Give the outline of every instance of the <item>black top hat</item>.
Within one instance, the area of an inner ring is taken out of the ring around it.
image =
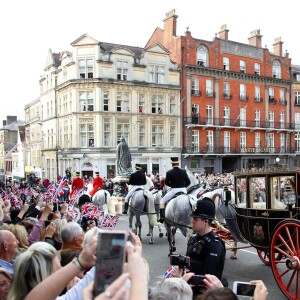
[[[196,208],[189,216],[194,218],[213,219],[215,218],[215,204],[210,198],[206,197],[205,198],[198,200],[197,203]]]
[[[91,202],[91,200],[89,196],[90,195],[84,194],[82,194],[79,198],[78,202],[78,206],[82,206],[83,204]]]
[[[179,160],[178,157],[171,157],[171,163],[174,164],[179,164]]]
[[[95,172],[95,175],[98,176],[99,176],[99,172]]]
[[[76,176],[79,176],[80,174],[80,172],[76,172]]]
[[[142,170],[142,168],[141,164],[135,164],[135,169],[138,170]]]

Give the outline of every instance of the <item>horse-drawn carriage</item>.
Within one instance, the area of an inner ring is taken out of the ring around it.
[[[231,204],[225,198],[225,205],[220,208],[225,219],[227,227],[236,240],[248,243],[257,249],[260,257],[265,264],[269,264],[272,269],[274,277],[278,285],[287,298],[292,299],[300,299],[300,197],[300,169],[290,169],[274,165],[268,168],[243,170],[234,173],[235,181],[235,203]]]

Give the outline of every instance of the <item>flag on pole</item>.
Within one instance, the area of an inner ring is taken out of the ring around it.
[[[74,190],[74,191],[71,197],[70,198],[69,204],[70,203],[72,205],[73,205],[78,202],[79,197],[83,194],[84,190],[83,192],[83,189],[78,189]]]
[[[177,277],[178,275],[178,266],[174,265],[172,265],[164,274],[163,276],[166,278],[168,278]]]
[[[114,228],[116,225],[119,218],[119,216],[115,216],[110,214],[107,214],[104,218],[102,222],[100,223],[99,227],[110,228]]]

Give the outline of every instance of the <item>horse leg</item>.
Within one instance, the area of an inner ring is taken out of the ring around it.
[[[177,228],[178,227],[173,227],[171,231],[172,237],[172,252],[175,252],[176,251],[175,242],[175,236]]]
[[[231,254],[230,259],[237,259],[237,242],[234,242],[234,249],[232,251],[232,256]]]
[[[169,252],[168,256],[172,255],[173,254],[172,249],[172,236],[171,231],[172,231],[170,226],[165,224],[166,230],[168,234],[167,233],[167,237],[169,245]]]
[[[130,212],[129,217],[129,228],[132,229],[132,225],[133,217],[134,216],[132,212]]]
[[[150,237],[149,244],[154,244],[153,235],[153,226],[150,225],[150,222],[149,225],[149,231]]]
[[[142,225],[140,218],[140,214],[136,214],[136,222],[135,224],[136,228],[138,237],[139,235],[140,241],[142,241],[141,235],[141,231]]]
[[[163,234],[161,230],[160,225],[158,225],[159,235],[160,238],[163,238]]]
[[[147,234],[147,236],[150,236],[151,234],[151,226],[149,221],[149,230]],[[153,230],[153,229],[152,228],[152,230]]]

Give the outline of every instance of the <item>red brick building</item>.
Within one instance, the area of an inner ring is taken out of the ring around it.
[[[287,53],[283,53],[281,37],[276,39],[273,45],[273,52],[262,46],[262,36],[259,29],[250,33],[249,44],[241,43],[229,40],[229,31],[225,25],[221,26],[219,34],[211,41],[194,38],[188,28],[184,36],[176,36],[177,16],[173,10],[166,14],[164,21],[164,29],[156,28],[148,42],[147,47],[158,42],[164,45],[171,53],[171,59],[180,65],[181,69],[183,138],[182,164],[196,171],[204,168],[207,172],[228,172],[239,168],[268,166],[275,163],[275,159],[279,156],[280,162],[289,166],[294,166],[297,147],[295,140],[296,131],[294,110],[295,102],[291,100],[291,60]]]

